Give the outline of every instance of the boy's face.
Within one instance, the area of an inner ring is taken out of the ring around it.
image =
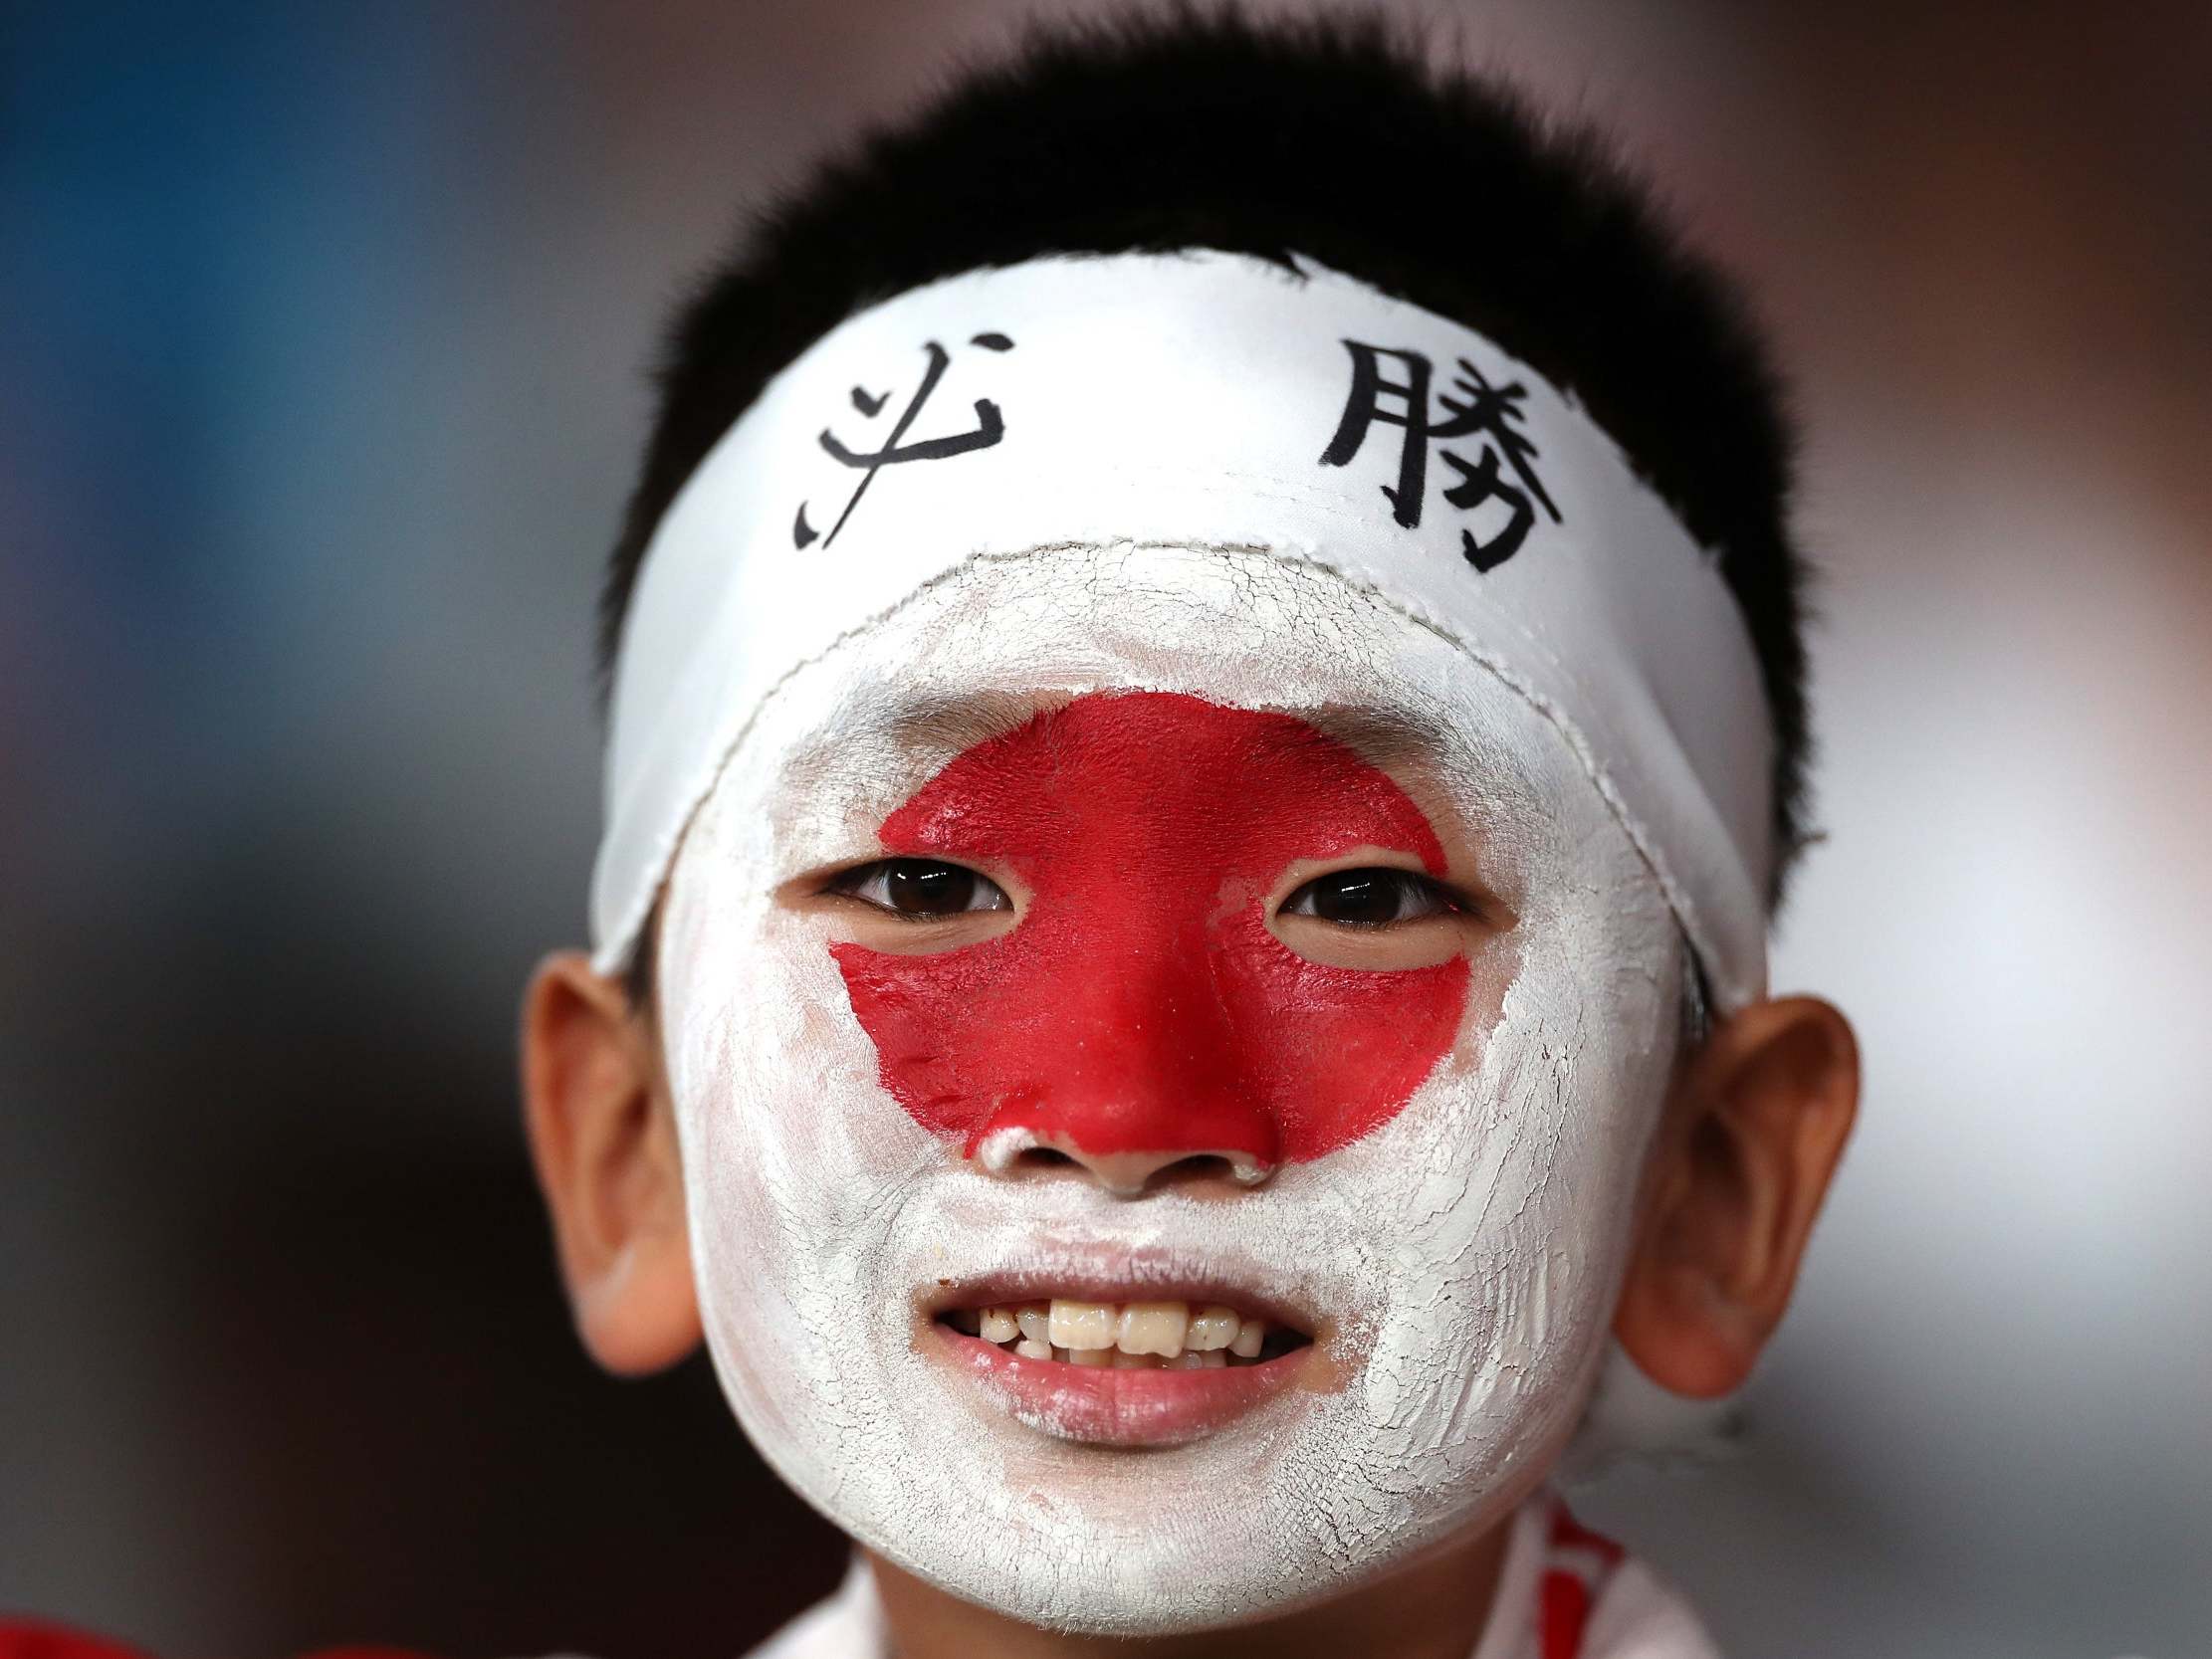
[[[748,731],[684,840],[664,903],[658,984],[702,1311],[717,1369],[747,1431],[780,1473],[858,1541],[952,1591],[1035,1622],[1132,1633],[1225,1623],[1330,1594],[1510,1508],[1572,1430],[1603,1348],[1675,1042],[1682,989],[1677,932],[1654,882],[1563,737],[1531,705],[1452,646],[1331,575],[1253,553],[1073,549],[968,566],[786,681]],[[1219,1304],[1277,1329],[1256,1362],[1125,1369],[1022,1354],[980,1313],[1050,1302]]]

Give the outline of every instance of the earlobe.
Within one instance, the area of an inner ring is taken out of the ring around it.
[[[1677,1076],[1649,1172],[1637,1246],[1616,1318],[1615,1332],[1642,1368],[1664,1387],[1696,1398],[1722,1395],[1741,1385],[1786,1309],[1806,1245],[1855,1116],[1859,1085],[1856,1044],[1848,1023],[1832,1005],[1814,998],[1785,998],[1746,1007],[1717,1026]]]
[[[534,1163],[551,1216],[560,1267],[583,1343],[602,1366],[621,1374],[649,1373],[683,1358],[700,1341],[700,1320],[691,1272],[680,1155],[650,1018],[630,1010],[620,982],[594,972],[580,952],[560,952],[542,961],[525,995],[521,1038],[524,1105]]]

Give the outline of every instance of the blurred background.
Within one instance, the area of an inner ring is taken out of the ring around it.
[[[736,1653],[835,1578],[837,1541],[761,1472],[700,1363],[641,1385],[602,1379],[568,1333],[519,1135],[510,1044],[519,988],[539,951],[578,939],[597,809],[589,614],[648,409],[641,369],[663,311],[754,200],[863,122],[900,113],[1024,15],[997,0],[351,5],[30,5],[0,4],[0,1604],[86,1622],[183,1659],[268,1659],[367,1636],[467,1659],[563,1649],[627,1659]],[[1862,1030],[1869,1084],[1861,1128],[1787,1329],[1753,1390],[1754,1439],[1722,1469],[1614,1478],[1586,1508],[1686,1583],[1737,1656],[2212,1656],[2212,10],[2200,5],[1757,6],[1712,0],[1426,4],[1441,52],[1501,68],[1623,136],[1702,243],[1747,280],[1795,382],[1808,437],[1801,526],[1828,569],[1816,659],[1824,826],[1781,930],[1777,983],[1832,995]]]

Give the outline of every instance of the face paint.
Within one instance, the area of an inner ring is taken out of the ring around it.
[[[1224,1626],[1340,1592],[1508,1512],[1571,1432],[1606,1343],[1647,1146],[1668,1071],[1680,991],[1678,934],[1658,885],[1562,733],[1521,695],[1383,600],[1327,572],[1264,553],[1068,548],[974,564],[931,586],[783,683],[727,764],[683,843],[666,895],[658,976],[709,1350],[742,1424],[777,1472],[856,1540],[950,1591],[1043,1625],[1131,1634]],[[1270,1021],[1335,1018],[1358,994],[1332,973],[1296,993],[1266,983],[1240,881],[1280,894],[1278,857],[1323,858],[1351,834],[1428,859],[1416,819],[1425,819],[1443,857],[1478,842],[1483,880],[1518,921],[1437,974],[1371,976],[1421,986],[1450,1011],[1439,1055],[1408,1038],[1406,1095],[1300,1096],[1293,1036],[1271,1049]],[[1163,1115],[1179,1057],[1171,1046],[1098,1074],[1054,1058],[1111,1004],[1163,1008],[1178,974],[1177,1017],[1226,1043],[1190,1064],[1198,1105],[1274,1131],[1284,1160],[1255,1188],[1159,1186],[1122,1198],[1077,1170],[993,1169],[963,1151],[998,1090],[1033,1085],[1042,1112],[1112,1081]],[[943,1308],[1058,1294],[1107,1302],[1181,1297],[1258,1310],[1311,1334],[1311,1348],[1251,1369],[1187,1373],[1230,1380],[1193,1410],[1166,1398],[1181,1376],[1014,1360],[936,1322]],[[800,872],[955,848],[1012,871],[1030,909],[989,945],[891,963],[834,955],[831,921],[774,897]],[[1411,816],[1368,773],[1299,730],[1354,708],[1436,735],[1435,790]],[[1033,726],[896,737],[885,711],[1038,699],[1066,706]],[[1055,912],[1140,946],[1129,956],[1051,937]],[[1135,859],[1150,886],[1117,913],[1110,862]],[[905,987],[928,1006],[903,1026],[868,1009]],[[940,1074],[913,1049],[934,1022],[949,1044]],[[1073,1373],[1065,1387],[1025,1387],[1012,1371]],[[1150,1402],[1173,1432],[1140,1454]],[[1229,959],[1191,978],[1190,942]],[[1135,784],[1163,792],[1157,812],[1128,806]]]
[[[970,1156],[986,1141],[1066,1145],[1097,1154],[1167,1150],[1221,1155],[1250,1174],[1333,1150],[1393,1116],[1450,1046],[1463,1008],[1468,964],[1460,958],[1395,973],[1304,960],[1266,928],[1271,889],[1298,860],[1335,860],[1363,848],[1397,850],[1440,878],[1444,856],[1428,821],[1392,778],[1302,721],[1163,693],[1086,697],[964,752],[882,825],[882,847],[892,854],[1010,866],[1030,891],[1029,913],[1015,932],[960,950],[919,956],[832,945],[858,1020],[877,1044],[884,1087],[922,1126],[956,1138]]]

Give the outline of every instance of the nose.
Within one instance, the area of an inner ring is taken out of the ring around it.
[[[1153,1187],[1225,1175],[1244,1186],[1257,1186],[1273,1172],[1274,1163],[1240,1147],[1120,1149],[1104,1151],[1084,1148],[1069,1136],[1033,1126],[1010,1125],[985,1133],[974,1153],[979,1164],[995,1175],[1018,1178],[1072,1166],[1086,1172],[1090,1179],[1116,1197],[1135,1198]]]
[[[1249,1034],[1242,1032],[1210,968],[1215,952],[1201,926],[1187,918],[1059,987],[1051,1006],[1032,1015],[1032,1062],[1017,1085],[1000,1096],[972,1135],[968,1149],[985,1168],[1004,1177],[1024,1177],[1071,1165],[1117,1196],[1132,1197],[1164,1184],[1226,1174],[1249,1186],[1267,1178],[1281,1158],[1280,1124],[1264,1098]]]

